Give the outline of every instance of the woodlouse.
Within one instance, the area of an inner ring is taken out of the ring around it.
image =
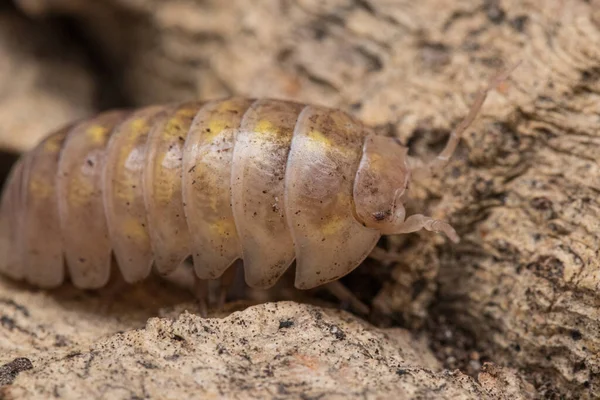
[[[159,274],[170,274],[191,254],[198,282],[219,278],[237,260],[243,260],[246,284],[263,289],[272,286],[295,260],[296,264],[295,287],[306,290],[338,279],[356,268],[374,248],[381,235],[406,233],[424,229],[443,232],[455,242],[459,238],[450,224],[421,215],[406,216],[402,202],[414,168],[437,168],[445,164],[453,153],[463,131],[471,124],[490,90],[507,77],[512,68],[496,76],[478,96],[468,116],[451,135],[444,150],[431,164],[418,164],[395,139],[377,134],[343,111],[279,100],[237,98],[163,106],[152,106],[132,111],[109,111],[57,131],[19,159],[11,171],[3,193],[0,214],[0,270],[6,275],[45,288],[58,286],[68,277],[78,288],[99,288],[108,283],[113,253],[124,279],[132,284],[149,276],[153,265]]]

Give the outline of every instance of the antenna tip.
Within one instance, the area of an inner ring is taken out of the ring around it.
[[[496,88],[508,78],[514,71],[524,60],[519,60],[511,66],[500,71],[490,79],[488,86],[488,91]]]

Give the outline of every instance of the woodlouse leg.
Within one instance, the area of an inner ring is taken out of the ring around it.
[[[236,275],[237,270],[242,264],[242,260],[236,260],[223,274],[220,279],[220,284],[218,297],[217,304],[217,308],[221,309],[224,307],[229,289],[230,289],[234,282]]]
[[[104,287],[98,290],[103,300],[103,304],[100,308],[100,312],[105,314],[110,312],[115,304],[116,304],[120,293],[126,292],[131,285],[126,281],[120,271],[120,270],[118,265],[113,255],[111,258],[111,269],[109,281],[107,283]]]
[[[410,216],[402,223],[396,226],[394,230],[394,234],[412,233],[423,229],[434,232],[444,232],[453,242],[458,243],[460,239],[454,228],[446,222],[439,220],[420,214],[415,214]]]
[[[193,292],[195,297],[198,302],[199,309],[200,311],[200,315],[204,318],[208,317],[209,295],[209,281],[198,278],[194,273],[194,285]]]
[[[336,280],[324,285],[324,289],[328,291],[342,302],[348,304],[355,311],[363,315],[368,315],[370,312],[370,308],[360,300],[347,288],[340,282]]]
[[[187,290],[192,294],[194,293],[195,275],[193,264],[186,259],[176,270],[165,275],[157,273],[158,276],[167,281],[178,286]]]

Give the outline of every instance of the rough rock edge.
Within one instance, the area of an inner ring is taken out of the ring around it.
[[[517,399],[532,398],[523,384],[512,373],[491,366],[480,377],[482,384],[459,372],[442,371],[424,341],[415,339],[406,331],[398,328],[379,330],[344,312],[289,302],[260,304],[220,319],[207,319],[185,312],[175,319],[151,318],[144,329],[131,330],[102,339],[89,346],[55,358],[51,356],[30,371],[20,373],[11,385],[3,387],[0,394],[8,399],[83,398],[207,398],[211,397],[256,399],[297,398],[365,398],[374,399],[399,398],[478,399]]]

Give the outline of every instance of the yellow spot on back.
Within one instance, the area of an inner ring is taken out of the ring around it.
[[[114,193],[117,198],[123,201],[132,203],[135,199],[135,193],[133,187],[137,183],[127,174],[120,174],[115,177],[114,188]]]
[[[374,152],[370,152],[368,155],[368,161],[367,168],[370,172],[374,173],[379,172],[384,170],[387,166],[385,162],[386,160],[382,158],[380,154]]]
[[[320,232],[324,235],[328,236],[336,234],[340,231],[340,229],[344,227],[345,223],[344,224],[344,219],[339,216],[340,215],[335,215],[330,219],[323,224],[320,228]]]
[[[36,178],[31,178],[29,184],[29,191],[30,195],[35,197],[39,199],[45,199],[49,197],[53,192],[52,186],[47,182],[43,180]]]
[[[232,128],[229,126],[231,116],[231,112],[238,111],[235,100],[231,99],[219,102],[215,108],[209,112],[210,118],[206,124],[206,128],[203,128],[202,136],[204,141],[211,141],[221,134],[225,129]]]
[[[254,130],[254,132],[264,135],[278,134],[279,133],[279,129],[273,124],[268,120],[261,120],[255,125]]]
[[[136,138],[146,131],[148,128],[148,122],[146,119],[142,118],[138,118],[133,121],[132,121],[130,127],[131,133],[129,138],[132,140]]]
[[[130,174],[130,172],[125,166],[130,155],[134,148],[134,144],[135,138],[145,132],[148,126],[147,121],[142,118],[137,118],[126,127],[127,131],[122,133],[118,138],[118,150],[116,163],[116,167],[112,169],[113,173],[114,196],[119,199],[128,202],[134,201],[135,197],[135,192],[132,187],[139,184],[136,178]]]
[[[44,144],[43,151],[49,153],[55,153],[59,151],[61,147],[60,145],[60,141],[55,138],[49,138]]]
[[[135,241],[141,244],[149,243],[149,238],[148,234],[146,230],[137,220],[131,218],[127,218],[122,224],[123,231],[126,236],[128,236]]]
[[[169,118],[162,133],[164,138],[183,137],[187,136],[187,132],[189,127],[187,121],[185,120],[193,118],[197,112],[197,107],[192,107],[188,108],[182,108],[176,111],[176,113]]]
[[[222,220],[222,219],[215,222],[210,225],[211,231],[212,234],[220,236],[231,236],[235,231],[235,225],[233,220]]]
[[[319,144],[320,144],[326,147],[330,147],[332,143],[330,139],[326,137],[323,133],[317,130],[312,130],[308,132],[308,137]]]
[[[325,221],[323,221],[319,227],[320,232],[324,235],[334,235],[338,234],[346,227],[348,218],[352,216],[347,211],[352,209],[352,194],[341,193],[338,193],[334,202],[330,205],[329,212],[325,213],[329,215]]]
[[[220,113],[226,113],[234,109],[235,102],[234,99],[229,99],[227,100],[221,101],[216,108],[216,111]]]
[[[167,205],[171,203],[175,194],[176,190],[174,181],[176,177],[162,169],[155,174],[156,181],[154,185],[154,191],[155,201],[158,203]]]
[[[168,139],[169,138],[180,135],[182,132],[180,119],[176,118],[171,118],[167,123],[163,131],[163,137]]]
[[[130,141],[121,141],[121,143],[116,143],[120,145],[120,147],[118,150],[118,168],[120,169],[124,169],[128,158],[130,155],[133,149],[133,143]]]
[[[74,175],[69,185],[68,192],[68,201],[71,206],[76,207],[88,206],[94,193],[94,187],[92,183],[84,177],[79,175]]]
[[[179,137],[184,139],[187,134],[187,127],[184,128],[182,117],[187,113],[193,116],[196,111],[189,109],[184,109],[178,111],[175,117],[169,120],[162,133],[163,139],[159,143],[158,160],[153,163],[153,177],[154,181],[153,190],[153,194],[156,202],[165,205],[171,203],[175,193],[180,191],[181,185],[181,159],[177,159],[173,158],[173,151],[177,151],[180,148],[174,146],[183,146],[183,142],[180,143]],[[169,149],[166,148],[171,143]]]
[[[220,135],[223,130],[227,128],[227,122],[224,120],[215,118],[208,121],[208,129],[203,134],[205,141],[210,141],[219,135]]]
[[[108,130],[106,127],[99,125],[93,125],[87,129],[86,133],[88,137],[92,142],[93,143],[97,145],[102,144],[104,143],[108,132]]]

